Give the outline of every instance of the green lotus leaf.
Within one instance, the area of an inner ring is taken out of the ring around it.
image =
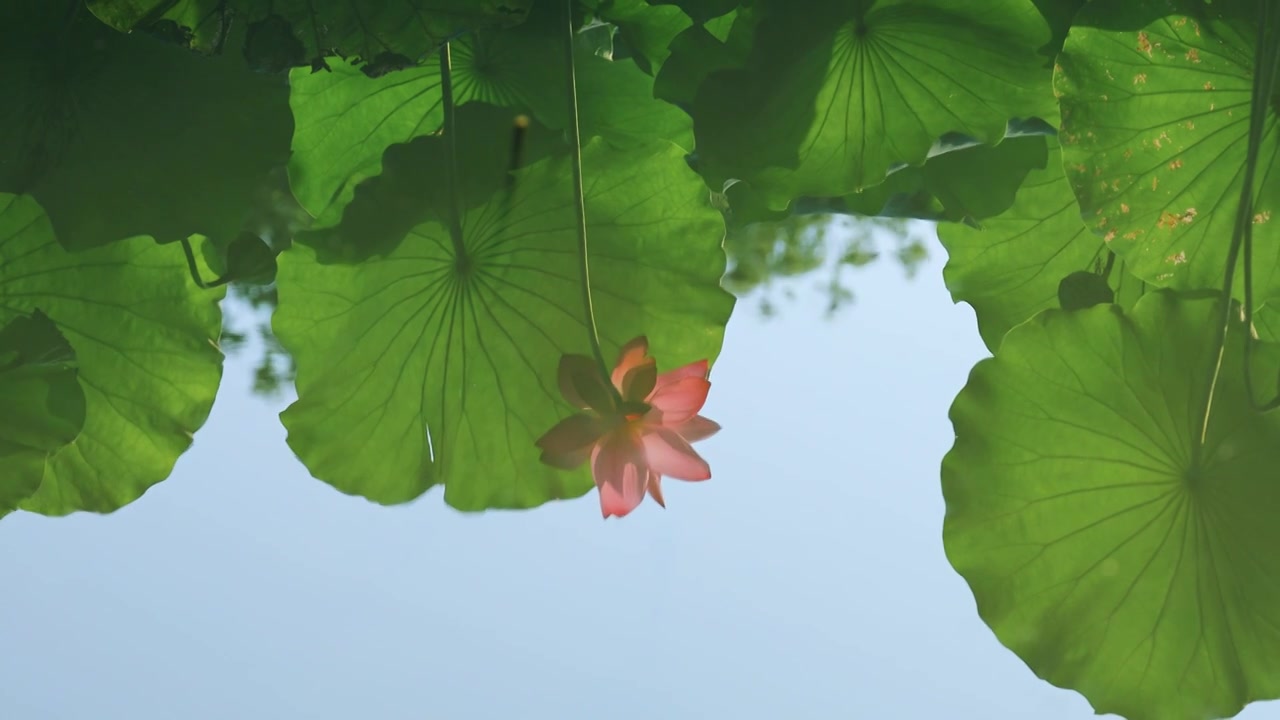
[[[1056,118],[1056,106],[1049,88],[1050,75],[1037,51],[1050,40],[1049,27],[1030,0],[1000,0],[979,4],[957,0],[884,0],[862,3],[828,0],[806,4],[805,12],[796,12],[793,3],[776,0],[755,3],[759,16],[752,48],[743,68],[716,71],[702,83],[693,108],[700,171],[716,190],[728,179],[746,180],[773,197],[776,208],[799,196],[831,197],[850,194],[880,183],[895,164],[922,164],[938,138],[956,132],[989,145],[1003,138],[1010,118]]]
[[[121,32],[142,31],[195,50],[212,53],[222,51],[235,14],[234,10],[226,0],[85,0],[85,7],[105,24]]]
[[[329,61],[330,72],[315,72],[302,67],[291,72],[291,102],[296,124],[289,170],[291,187],[301,206],[318,219],[316,227],[335,225],[359,182],[382,171],[382,156],[388,147],[441,131],[444,119],[439,56],[434,54],[423,65],[372,78],[363,73],[361,61]],[[532,92],[564,81],[556,74],[560,48],[540,22],[512,30],[475,33],[450,44],[455,104],[482,101],[527,112],[533,101]]]
[[[668,47],[669,53],[666,61],[656,74],[654,86],[655,97],[690,107],[695,100],[699,88],[707,76],[719,70],[736,67],[745,59],[745,47],[740,54],[731,46],[714,36],[703,25],[693,25],[674,37]]]
[[[1051,32],[1051,37],[1048,43],[1041,49],[1041,54],[1051,66],[1058,53],[1062,47],[1073,20],[1081,8],[1085,6],[1089,0],[1032,0],[1049,25]]]
[[[1246,156],[1257,3],[1247,0],[1225,0],[1208,4],[1194,0],[1137,0],[1123,3],[1091,3],[1082,10],[1061,54],[1055,84],[1062,102],[1064,164],[1089,225],[1112,238],[1110,247],[1127,261],[1133,273],[1154,284],[1187,290],[1221,287]],[[1260,302],[1280,292],[1280,218],[1271,219],[1280,209],[1280,124],[1274,101],[1268,109],[1255,189],[1258,197],[1254,222],[1255,287]]]
[[[389,146],[439,132],[444,122],[438,55],[420,66],[374,78],[367,77],[358,63],[330,61],[331,73],[297,69],[291,75],[291,103],[297,124],[289,166],[290,184],[301,205],[318,220],[313,227],[330,227],[338,222],[358,183],[381,172],[383,155]],[[567,127],[567,102],[563,72],[563,42],[556,12],[539,12],[518,28],[497,29],[470,35],[451,44],[455,104],[482,102],[530,113],[552,128]],[[602,136],[618,144],[644,144],[659,137],[692,144],[691,120],[679,110],[652,97],[653,81],[629,61],[616,62],[584,52],[577,57],[582,136]]]
[[[1103,304],[1112,304],[1115,300],[1115,293],[1104,273],[1081,270],[1069,274],[1060,281],[1058,289],[1058,304],[1064,310],[1080,310]]]
[[[291,123],[284,79],[251,73],[235,55],[209,59],[142,35],[121,35],[82,11],[66,23],[66,4],[36,0],[6,0],[0,26],[0,97],[0,192],[31,193],[50,216],[60,243],[70,249],[82,249],[144,234],[168,243],[197,233],[230,241],[241,229],[256,191],[272,168],[287,161]]]
[[[414,227],[430,220],[446,224],[451,216],[451,175],[441,169],[449,167],[449,143],[443,135],[430,135],[388,148],[382,157],[382,174],[364,180],[357,188],[338,225],[299,233],[294,240],[315,249],[318,262],[361,262],[375,255],[384,255],[392,251]],[[512,171],[554,155],[564,155],[568,149],[561,132],[549,130],[533,117],[521,125],[514,124],[512,110],[480,102],[470,102],[457,109],[457,155],[466,159],[464,172],[457,182],[458,204],[466,211],[489,203],[498,193],[507,191],[515,180]]]
[[[737,9],[742,5],[747,5],[751,3],[737,0],[648,0],[651,4],[659,7],[669,5],[677,6],[685,13],[696,22],[701,23],[720,17]]]
[[[840,199],[833,209],[869,215],[940,220],[978,224],[985,219],[999,215],[1013,206],[1016,194],[1030,173],[1058,160],[1055,154],[1052,160],[1044,135],[1010,136],[996,145],[975,145],[933,156],[922,166],[908,166],[891,173],[882,184]]]
[[[219,293],[199,290],[191,280],[182,250],[175,245],[162,246],[143,236],[87,251],[68,253],[55,241],[52,225],[36,201],[28,196],[0,195],[0,298],[0,323],[39,309],[54,321],[76,353],[85,405],[83,428],[75,440],[49,457],[40,488],[20,505],[23,509],[56,516],[79,510],[110,512],[136,499],[149,487],[165,479],[209,413],[220,380],[222,356],[215,343],[220,328]]]
[[[1270,304],[1259,309],[1254,316],[1254,326],[1259,338],[1266,342],[1280,343],[1280,312]]]
[[[445,223],[428,222],[416,227],[388,254],[356,265],[319,263],[314,250],[300,243],[281,255],[275,333],[297,362],[298,400],[282,414],[290,445],[315,476],[342,491],[383,503],[405,502],[442,483],[447,503],[459,509],[524,508],[585,493],[592,485],[588,472],[564,473],[541,464],[534,440],[573,410],[560,397],[555,374],[562,354],[587,352],[573,194],[567,161],[553,157],[519,171],[511,196],[501,195],[461,217],[465,259],[456,255]],[[683,150],[668,143],[623,150],[596,139],[583,152],[595,311],[607,354],[644,333],[663,368],[716,356],[734,300],[718,285],[725,268],[721,215],[707,205],[704,186],[683,162]]]
[[[48,455],[74,441],[79,434],[85,421],[85,396],[77,380],[77,363],[73,349],[46,314],[37,310],[29,315],[13,315],[0,330],[0,407],[5,409],[0,415],[0,517],[14,510],[19,502],[35,492],[42,481]],[[0,271],[6,263],[4,247],[0,244]]]
[[[742,67],[749,55],[759,14],[748,8],[741,8],[703,24],[695,24],[676,35],[668,45],[668,55],[654,79],[654,96],[685,108],[692,107],[700,87],[708,76],[720,70]]]
[[[652,5],[644,0],[593,0],[589,3],[600,17],[616,26],[622,39],[634,53],[636,62],[649,74],[656,74],[670,53],[669,47],[676,36],[693,24],[690,18],[679,8],[668,5]]]
[[[1061,282],[1075,272],[1101,272],[1107,259],[1106,243],[1085,225],[1060,161],[1061,157],[1057,142],[1051,138],[1029,137],[1004,141],[1045,148],[1050,152],[1042,168],[1031,170],[1008,211],[979,222],[978,227],[951,223],[938,225],[938,236],[949,256],[943,275],[955,302],[968,302],[975,310],[980,333],[989,349],[995,350],[1009,330],[1042,310],[1058,307]],[[1143,283],[1117,267],[1110,274],[1112,289],[1131,302],[1143,291]]]
[[[356,3],[345,0],[156,0],[87,0],[88,8],[104,22],[122,32],[141,30],[162,34],[196,51],[220,52],[233,18],[255,24],[274,21],[289,31],[278,36],[277,42],[302,45],[302,62],[333,54],[370,60],[386,53],[401,56],[410,61],[430,52],[452,35],[488,26],[519,24],[526,16],[534,0],[434,0],[428,4],[410,0],[362,0]]]
[[[1211,341],[1223,311],[1216,298],[1196,299],[1166,290],[1149,293],[1129,312],[1110,304],[1076,312],[1049,310],[1010,331],[994,357],[978,363],[950,411],[958,438],[943,463],[942,480],[947,509],[943,539],[949,560],[972,588],[981,615],[999,639],[1048,682],[1083,693],[1099,714],[1114,713],[1133,720],[1197,720],[1235,715],[1248,701],[1280,697],[1280,527],[1274,517],[1280,498],[1275,469],[1280,462],[1280,413],[1255,413],[1244,394],[1241,378],[1244,327],[1233,322],[1204,445],[1200,445],[1203,401],[1217,353]],[[1280,348],[1269,346],[1257,353],[1274,367]]]
[[[274,282],[277,268],[275,251],[262,239],[251,233],[241,233],[229,246],[226,253],[224,278],[229,282],[237,282],[256,285],[268,285]]]

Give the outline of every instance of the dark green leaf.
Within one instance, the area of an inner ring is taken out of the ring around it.
[[[1058,287],[1058,299],[1061,309],[1070,311],[1086,309],[1100,304],[1106,304],[1115,302],[1115,293],[1104,275],[1092,271],[1082,270],[1071,273],[1063,278]]]
[[[0,192],[24,192],[33,195],[47,211],[62,244],[71,249],[82,249],[144,234],[167,243],[197,233],[227,241],[240,231],[254,192],[271,168],[286,161],[291,127],[284,79],[249,72],[238,57],[205,58],[141,35],[119,35],[82,11],[71,23],[64,22],[66,3],[37,0],[6,0],[0,19],[0,155]]]
[[[699,88],[707,76],[718,70],[736,67],[744,61],[747,47],[735,47],[716,38],[703,25],[693,25],[675,36],[669,44],[669,55],[655,77],[654,94],[658,98],[685,106],[693,106]]]
[[[225,277],[227,281],[261,285],[267,285],[274,281],[277,269],[276,254],[266,242],[251,233],[241,233],[230,245],[227,252]]]
[[[1002,0],[980,4],[958,0],[886,0],[864,3],[828,0],[806,4],[804,13],[785,0],[760,0],[754,42],[744,68],[715,72],[702,84],[693,108],[700,170],[714,188],[731,178],[750,180],[756,188],[785,202],[798,196],[842,196],[880,183],[896,163],[921,164],[940,137],[957,132],[981,143],[993,143],[1004,137],[1009,118],[1056,117],[1049,75],[1037,53],[1049,39],[1049,28],[1030,0]]]
[[[374,255],[385,255],[395,248],[412,228],[431,219],[446,224],[449,217],[450,180],[446,138],[437,134],[390,147],[383,156],[381,174],[361,182],[337,226],[299,234],[297,240],[314,248],[321,262],[357,262]],[[521,126],[515,111],[473,101],[457,109],[459,156],[466,158],[465,170],[459,182],[460,204],[467,210],[487,203],[499,193],[511,189],[516,179],[509,172],[554,154],[568,151],[561,137],[533,119]]]
[[[595,10],[601,18],[617,26],[624,42],[635,51],[637,63],[649,74],[656,74],[668,56],[673,38],[692,25],[690,18],[678,8],[671,6],[654,6],[643,0],[602,0],[596,4]]]
[[[136,30],[155,36],[160,39],[204,52],[221,52],[235,13],[228,0],[85,0],[85,6],[104,23],[118,31],[127,33]],[[44,4],[53,9],[60,4],[47,0]]]
[[[1034,4],[1044,17],[1050,27],[1052,35],[1049,42],[1041,49],[1041,54],[1045,59],[1044,63],[1046,67],[1051,67],[1054,60],[1061,49],[1070,28],[1073,19],[1079,11],[1090,0],[1033,0]]]
[[[980,226],[982,220],[999,215],[1013,206],[1016,194],[1032,171],[1043,170],[1049,162],[1058,163],[1057,153],[1050,156],[1045,136],[1010,136],[996,145],[975,145],[933,156],[921,167],[906,167],[891,173],[883,183],[859,193],[843,197],[840,204],[850,211],[868,215],[954,221]]]
[[[74,351],[49,318],[38,310],[31,314],[12,316],[0,329],[0,424],[0,517],[15,509],[19,502],[35,492],[43,479],[47,459],[52,453],[74,441],[83,428],[85,419],[85,396],[77,380],[77,364]],[[9,314],[0,309],[0,317]]]
[[[293,72],[291,101],[297,124],[289,168],[291,185],[301,205],[317,219],[316,228],[336,225],[359,182],[381,172],[383,153],[391,146],[438,132],[444,123],[438,57],[421,66],[370,80],[356,63],[331,62],[332,72],[313,73],[302,68]],[[554,6],[550,13],[538,12],[517,29],[487,31],[463,38],[451,45],[455,101],[461,107],[470,102],[482,102],[532,114],[549,127],[560,129],[567,125],[567,100],[563,72],[563,41]],[[652,80],[629,61],[614,62],[588,53],[578,56],[578,76],[583,137],[602,136],[617,144],[643,144],[659,137],[692,145],[691,120],[681,111],[652,97]]]
[[[89,9],[105,22],[123,32],[138,30],[163,32],[193,49],[208,52],[220,51],[225,32],[233,17],[253,25],[273,16],[278,18],[265,41],[275,38],[280,58],[294,59],[300,44],[304,61],[334,54],[371,60],[383,53],[394,53],[414,60],[433,51],[450,36],[475,29],[497,25],[516,25],[524,20],[534,0],[434,0],[428,4],[411,0],[255,0],[88,0]],[[253,54],[260,58],[273,53],[265,45],[257,44]]]
[[[648,0],[655,6],[673,5],[679,7],[682,11],[695,21],[701,23],[714,18],[720,17],[749,2],[740,2],[740,0]]]

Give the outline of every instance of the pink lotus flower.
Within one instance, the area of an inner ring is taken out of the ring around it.
[[[566,400],[583,411],[561,421],[537,441],[543,463],[564,469],[576,469],[589,459],[599,493],[603,516],[625,516],[640,504],[646,492],[665,508],[660,482],[664,475],[690,481],[710,479],[710,466],[689,444],[716,434],[721,426],[698,414],[709,392],[708,363],[705,359],[658,375],[655,360],[647,355],[647,339],[642,335],[623,347],[611,378],[611,390],[592,359],[581,355],[564,355],[559,366],[559,385]]]

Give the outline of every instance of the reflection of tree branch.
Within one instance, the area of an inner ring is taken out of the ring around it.
[[[786,281],[830,267],[830,277],[818,288],[828,296],[827,316],[831,317],[843,307],[854,301],[854,293],[844,282],[844,269],[866,266],[880,258],[879,241],[886,236],[894,237],[897,245],[893,255],[906,271],[908,278],[913,277],[921,262],[927,258],[927,249],[922,239],[910,232],[910,225],[904,220],[828,214],[797,214],[780,221],[755,223],[729,230],[724,246],[731,262],[723,284],[738,297],[760,296],[760,313],[768,318],[778,311],[772,296],[775,284],[783,285],[782,294],[789,299],[793,294]]]

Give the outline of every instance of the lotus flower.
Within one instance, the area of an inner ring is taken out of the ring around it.
[[[713,435],[720,425],[698,414],[709,392],[708,363],[705,359],[659,375],[653,358],[647,355],[647,340],[643,335],[624,345],[610,379],[614,388],[609,387],[591,358],[580,355],[564,355],[559,366],[560,391],[568,402],[583,411],[561,421],[537,441],[544,463],[563,469],[575,469],[590,460],[593,477],[599,491],[603,517],[625,516],[641,503],[646,492],[660,505],[665,507],[660,483],[663,476],[692,481],[710,479],[710,466],[689,444]]]

